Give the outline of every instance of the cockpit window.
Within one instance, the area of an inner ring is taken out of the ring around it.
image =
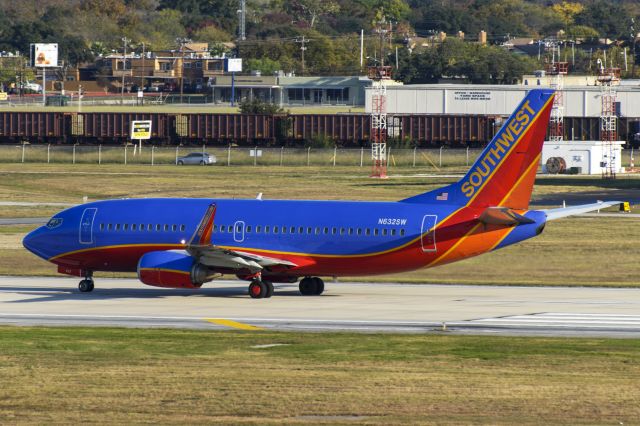
[[[53,217],[55,218],[51,218],[46,225],[47,228],[52,229],[59,227],[62,224],[63,220],[62,218],[57,218]]]

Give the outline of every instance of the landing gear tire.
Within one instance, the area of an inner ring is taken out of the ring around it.
[[[89,279],[83,279],[85,280],[81,280],[78,286],[80,292],[89,292],[93,291],[94,287],[94,285],[93,280]]]
[[[313,295],[319,295],[323,293],[324,289],[324,284],[323,280],[317,277],[305,277],[300,281],[299,285],[299,289],[301,294],[306,296]]]
[[[267,293],[268,291],[267,286],[264,282],[260,281],[252,281],[249,287],[249,294],[251,298],[258,299],[267,297]]]
[[[266,295],[263,297],[268,298],[269,298],[273,296],[274,291],[274,287],[272,282],[268,281],[263,281],[263,283],[266,287],[267,288]]]

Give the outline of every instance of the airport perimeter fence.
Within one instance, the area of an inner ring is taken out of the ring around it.
[[[194,152],[205,152],[216,157],[215,166],[317,166],[334,167],[345,166],[370,167],[372,162],[370,148],[345,149],[335,148],[296,148],[232,147],[169,147],[143,146],[141,150],[135,145],[122,146],[50,145],[0,145],[0,163],[102,164],[177,165],[180,158]],[[438,149],[411,149],[387,148],[388,168],[409,168],[414,167],[425,168],[435,171],[454,168],[466,169],[482,151],[482,149],[456,149],[443,147]]]

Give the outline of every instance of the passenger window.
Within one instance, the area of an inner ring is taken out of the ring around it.
[[[170,225],[166,224],[164,226],[164,230],[166,233],[169,229],[169,226]]]
[[[320,229],[321,228],[317,227],[315,229],[315,234],[318,235],[320,234]]]
[[[180,231],[183,231],[184,232],[186,228],[186,227],[185,225],[181,225],[180,227]]]
[[[226,226],[224,225],[220,225],[219,230],[220,228],[220,233],[224,233],[226,229]]]
[[[405,230],[403,229],[400,230],[400,235],[403,236],[405,235]]]
[[[391,229],[390,234],[391,232],[391,236],[395,236],[396,235],[396,231],[395,229]]]
[[[120,224],[116,224],[115,226],[115,230],[118,231],[120,230]]]
[[[251,226],[247,226],[246,228],[246,232],[249,233],[251,233],[252,228]]]
[[[383,229],[382,231],[382,235],[385,236],[389,235],[388,234],[388,230],[387,229]]]
[[[356,230],[358,236],[361,236],[362,234],[362,230],[361,228],[357,228],[357,232]]]
[[[349,228],[348,233],[350,234],[348,235],[353,235],[354,231],[353,228]]]
[[[144,231],[145,230],[145,226],[144,224],[140,224],[139,229],[140,231]]]
[[[132,231],[136,231],[137,229],[137,224],[133,224],[132,223],[131,228]]]
[[[323,232],[325,235],[329,233],[329,229],[328,227],[324,227],[323,230]]]
[[[261,231],[261,226],[256,226],[256,233],[260,233]]]
[[[156,231],[160,231],[162,228],[161,224],[156,224]]]
[[[279,230],[278,226],[274,226],[273,228],[273,232],[274,234],[278,234]]]
[[[370,236],[371,234],[371,230],[368,228],[366,228],[365,233],[366,236]]]
[[[302,227],[298,227],[298,232],[299,234],[303,234],[304,232],[304,228]],[[294,229],[296,228],[291,228]]]
[[[307,227],[307,234],[312,234],[312,229],[311,227]]]
[[[105,227],[104,223],[101,223],[100,225],[100,229],[102,232],[105,228]]]
[[[340,235],[344,235],[345,233],[345,228],[340,228]]]
[[[172,231],[175,232],[177,231],[177,225],[173,224],[172,227]]]
[[[149,230],[147,231],[151,231],[153,230],[153,226],[152,224],[148,224],[147,229]]]
[[[212,232],[215,233],[218,231],[218,225],[214,224],[212,228]]]
[[[270,233],[270,226],[265,226],[265,233],[268,233],[266,234]]]
[[[379,234],[379,229],[375,228],[377,229],[374,229],[374,236],[378,236]]]
[[[123,227],[124,231],[128,231],[129,229],[129,224],[124,224]]]
[[[287,232],[287,228],[288,227],[284,226],[282,228],[282,234],[286,234]]]
[[[332,235],[336,235],[337,233],[337,228],[333,227],[332,230]]]

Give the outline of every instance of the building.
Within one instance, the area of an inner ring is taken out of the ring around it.
[[[349,77],[306,77],[288,76],[280,74],[273,76],[263,76],[257,73],[250,75],[237,75],[233,78],[229,75],[221,75],[209,80],[209,84],[213,92],[214,103],[227,103],[231,101],[232,84],[234,88],[236,101],[256,98],[285,106],[318,105],[341,105],[360,106],[364,105],[365,95],[365,89],[372,82],[367,78],[355,76]]]
[[[523,98],[525,94],[531,87],[526,85],[462,85],[447,84],[443,85],[418,85],[388,86],[387,91],[387,111],[391,114],[477,114],[493,116],[508,116]],[[564,115],[568,117],[599,117],[601,113],[601,86],[564,86]],[[621,84],[617,89],[617,101],[616,109],[620,117],[640,118],[640,84]],[[366,89],[366,111],[371,112],[371,90]]]

